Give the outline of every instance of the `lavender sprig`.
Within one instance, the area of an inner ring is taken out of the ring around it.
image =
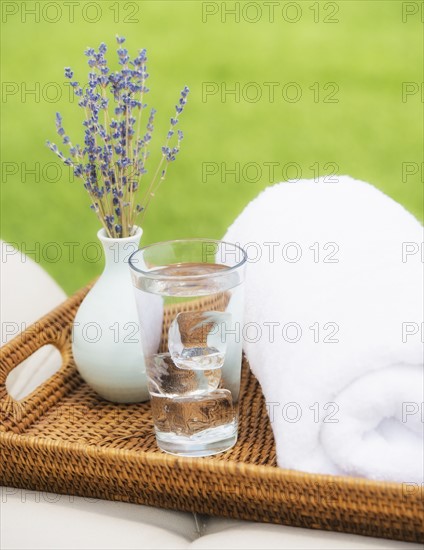
[[[182,91],[162,149],[162,156],[151,180],[147,186],[141,201],[137,201],[137,194],[143,177],[147,172],[146,164],[149,154],[149,147],[154,129],[155,109],[151,108],[146,124],[146,130],[142,132],[142,113],[148,107],[143,98],[149,91],[145,84],[148,78],[146,49],[141,50],[133,60],[124,46],[125,38],[117,36],[119,71],[110,72],[105,55],[108,47],[102,42],[97,50],[88,47],[84,52],[88,59],[89,71],[87,84],[84,88],[74,78],[73,72],[69,67],[65,67],[65,77],[69,79],[75,94],[79,99],[78,104],[84,111],[84,145],[73,145],[63,126],[62,116],[56,112],[56,128],[63,144],[69,148],[69,156],[65,155],[55,143],[47,142],[48,147],[67,165],[72,166],[75,176],[83,180],[92,202],[91,206],[103,225],[109,237],[116,238],[131,236],[137,217],[144,214],[159,186],[166,176],[168,165],[176,159],[183,136],[182,130],[174,131],[187,100],[189,90],[186,86]]]

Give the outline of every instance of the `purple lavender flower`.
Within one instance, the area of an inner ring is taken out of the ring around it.
[[[147,71],[147,53],[145,49],[140,50],[134,59],[130,58],[128,50],[122,46],[125,41],[124,37],[116,36],[118,61],[121,67],[119,71],[111,72],[106,61],[107,46],[102,42],[97,51],[90,47],[85,50],[89,69],[87,86],[83,88],[75,78],[71,67],[65,67],[65,75],[79,100],[78,105],[84,109],[84,145],[73,145],[64,128],[61,115],[56,113],[56,130],[62,141],[69,149],[70,158],[61,152],[56,144],[47,141],[47,146],[67,165],[72,166],[75,176],[81,178],[92,202],[91,207],[96,213],[110,237],[125,237],[132,234],[137,216],[144,214],[159,185],[165,179],[168,163],[175,161],[184,134],[178,129],[176,136],[173,128],[178,122],[179,116],[185,107],[189,90],[186,86],[181,92],[167,135],[160,162],[140,202],[135,199],[143,176],[147,173],[146,162],[149,156],[148,146],[152,138],[156,110],[152,108],[146,122],[142,123],[143,112],[147,106],[143,99],[150,89],[145,86],[149,75]],[[142,134],[143,124],[146,130]]]

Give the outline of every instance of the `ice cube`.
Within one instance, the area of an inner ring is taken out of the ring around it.
[[[169,353],[153,354],[149,359],[147,369],[150,394],[163,395],[171,397],[192,393],[198,391],[198,386],[196,373],[187,370],[182,371],[176,367]]]
[[[151,404],[152,408],[152,413],[156,429],[163,432],[171,432],[182,435],[191,436],[201,431],[221,426],[233,422],[235,417],[231,393],[229,390],[219,389],[204,395],[177,398],[159,397],[152,396]]]
[[[179,369],[207,370],[220,369],[224,363],[226,348],[225,339],[222,335],[224,328],[231,318],[230,314],[216,311],[206,311],[204,312],[182,312],[177,315],[170,326],[168,334],[168,348],[172,358]]]
[[[221,382],[221,369],[205,370],[181,369],[177,367],[169,353],[162,353],[151,356],[149,360],[147,369],[149,386],[149,390],[152,395],[161,395],[171,397],[176,397],[192,395],[200,395],[218,389]]]

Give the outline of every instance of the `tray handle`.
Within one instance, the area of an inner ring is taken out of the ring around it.
[[[16,433],[20,433],[41,416],[55,402],[65,395],[75,384],[75,367],[72,356],[71,339],[72,323],[79,305],[91,286],[91,284],[77,293],[22,332],[0,349],[0,431],[12,431]],[[28,358],[39,349],[48,344],[54,345],[62,355],[62,367],[47,381],[40,385],[29,395],[19,401],[12,398],[7,392],[6,381],[8,374],[23,361]]]

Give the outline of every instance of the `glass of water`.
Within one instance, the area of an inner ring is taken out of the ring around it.
[[[163,451],[184,456],[207,456],[228,450],[236,443],[238,428],[238,407],[242,350],[242,329],[244,302],[244,276],[246,261],[246,254],[238,245],[214,240],[193,239],[163,242],[144,247],[132,254],[129,260],[141,327],[141,337],[157,443]]]

